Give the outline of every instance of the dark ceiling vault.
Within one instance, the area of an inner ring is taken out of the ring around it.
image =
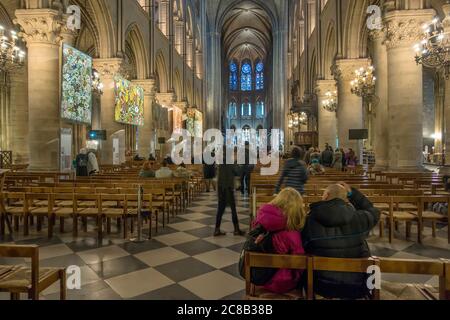
[[[265,10],[255,2],[246,0],[241,2],[230,10],[227,14],[224,21],[222,32],[223,46],[226,58],[229,60],[235,59],[239,61],[246,59],[254,61],[258,59],[265,60],[270,53],[272,45],[272,28],[269,16]]]

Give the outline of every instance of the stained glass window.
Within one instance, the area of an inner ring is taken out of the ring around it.
[[[261,62],[259,62],[256,67],[256,90],[263,90],[264,88],[264,64]]]
[[[256,104],[256,114],[257,118],[261,119],[265,118],[266,114],[265,113],[265,103],[261,101],[258,101]]]
[[[233,91],[237,91],[238,89],[238,76],[237,72],[238,68],[235,62],[231,62],[230,65],[230,80],[229,78],[230,84],[229,82],[230,90]]]
[[[241,91],[251,91],[252,89],[252,68],[250,64],[251,63],[246,62],[244,63],[243,63],[241,71]]]
[[[236,119],[237,117],[237,106],[236,102],[231,102],[229,105],[228,115],[229,119]]]
[[[241,116],[244,117],[251,117],[252,115],[252,104],[247,101],[243,103],[241,107]]]

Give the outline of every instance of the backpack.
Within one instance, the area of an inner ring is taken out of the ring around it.
[[[87,167],[88,165],[89,157],[88,159],[88,154],[79,154],[77,157],[76,163],[77,167],[82,168]]]
[[[245,256],[246,252],[263,253],[273,253],[274,249],[272,241],[273,233],[268,232],[261,226],[259,226],[250,232],[241,252],[239,264],[239,270],[241,277],[245,279]],[[252,268],[251,273],[251,281],[254,285],[258,286],[262,286],[268,283],[274,276],[279,269],[263,268]]]

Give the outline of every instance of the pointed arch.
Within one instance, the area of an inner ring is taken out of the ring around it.
[[[168,92],[168,73],[166,64],[163,52],[160,49],[156,55],[155,63],[158,82],[159,92],[164,93]]]
[[[148,59],[149,55],[143,39],[142,33],[137,24],[133,23],[128,26],[126,33],[125,41],[129,44],[134,54],[135,60],[136,75],[138,79],[146,79],[149,73],[148,69],[149,63]]]

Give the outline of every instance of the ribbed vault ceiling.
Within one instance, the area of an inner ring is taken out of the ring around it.
[[[242,1],[228,12],[225,18],[222,32],[224,49],[227,59],[236,59],[240,61],[247,58],[253,61],[260,59],[265,60],[271,49],[272,43],[272,28],[268,14],[262,7],[252,1]]]

